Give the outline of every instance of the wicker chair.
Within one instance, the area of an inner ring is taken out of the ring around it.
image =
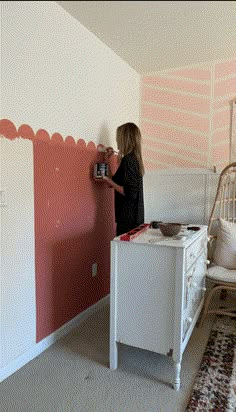
[[[208,314],[214,314],[227,315],[232,317],[236,317],[236,307],[219,307],[210,309],[211,303],[216,293],[220,293],[220,299],[226,299],[228,291],[236,292],[236,267],[233,269],[227,269],[214,263],[214,254],[219,226],[220,218],[228,222],[236,223],[236,162],[230,164],[221,171],[214,203],[209,220],[208,231],[208,268],[206,278],[213,285],[205,301],[199,325],[201,327]]]

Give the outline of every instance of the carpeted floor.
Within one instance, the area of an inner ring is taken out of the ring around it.
[[[236,412],[236,318],[231,318],[223,316],[217,316],[214,322],[207,344],[199,370],[195,380],[189,404],[185,412],[219,411],[222,412]]]
[[[119,348],[119,368],[113,372],[109,368],[109,306],[107,305],[84,322],[81,326],[59,341],[0,384],[0,412],[184,412],[186,408],[194,381],[201,362],[212,324],[212,319],[208,319],[202,328],[195,329],[183,355],[181,374],[181,386],[178,392],[174,391],[168,383],[172,378],[173,370],[171,362],[167,357],[154,353],[122,345]]]

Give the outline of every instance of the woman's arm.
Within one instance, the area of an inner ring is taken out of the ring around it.
[[[103,180],[105,180],[108,184],[109,186],[113,188],[118,192],[123,195],[125,195],[124,191],[124,187],[117,184],[111,179],[109,177],[105,176],[104,175]]]

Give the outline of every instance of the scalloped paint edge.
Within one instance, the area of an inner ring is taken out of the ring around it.
[[[30,140],[35,141],[41,141],[55,143],[60,144],[64,144],[82,149],[92,150],[97,150],[105,145],[99,144],[96,146],[94,142],[90,141],[91,142],[86,143],[84,139],[80,138],[76,143],[75,139],[71,136],[67,136],[64,140],[61,134],[57,132],[53,133],[50,138],[49,133],[44,129],[39,129],[35,134],[31,127],[27,124],[23,124],[17,129],[12,121],[5,119],[0,119],[0,135],[10,140],[14,140],[16,138],[21,138]]]

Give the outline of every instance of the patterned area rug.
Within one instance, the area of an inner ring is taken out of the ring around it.
[[[206,412],[210,411],[219,412],[236,412],[236,318],[231,318],[223,316],[217,316],[212,328],[198,373],[195,379],[189,403],[185,412]]]

